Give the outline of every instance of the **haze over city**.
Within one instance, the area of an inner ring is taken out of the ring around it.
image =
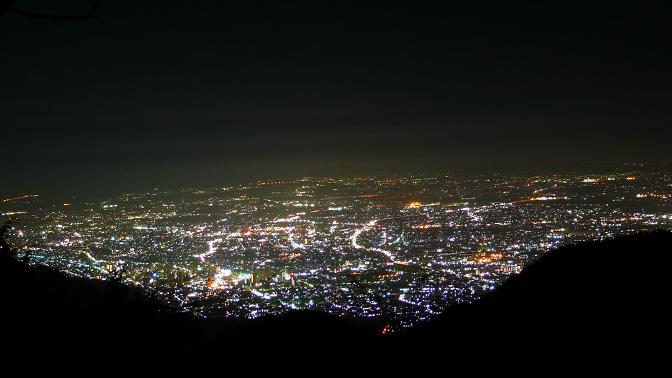
[[[10,12],[3,15],[0,30],[3,50],[0,110],[5,155],[12,162],[4,167],[13,186],[0,188],[8,196],[28,191],[99,198],[126,191],[235,184],[259,179],[418,173],[439,171],[545,173],[571,170],[588,171],[592,165],[669,161],[670,119],[670,59],[666,20],[655,8],[625,1],[532,3],[527,1],[364,4],[360,2],[192,2],[172,5],[161,1],[103,1],[95,12],[96,18],[74,21],[41,20]],[[18,0],[11,6],[26,11],[66,15],[84,13],[95,1],[75,0],[49,2]]]

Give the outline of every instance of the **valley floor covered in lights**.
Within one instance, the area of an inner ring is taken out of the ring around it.
[[[386,332],[414,325],[442,311],[447,305],[474,300],[551,248],[580,241],[600,239],[647,230],[672,227],[672,175],[664,171],[639,169],[601,174],[528,176],[483,175],[473,176],[433,175],[345,178],[307,178],[289,181],[264,181],[233,187],[125,194],[102,202],[47,203],[34,193],[5,199],[0,205],[3,215],[17,221],[11,240],[25,251],[33,251],[32,260],[34,264],[47,264],[73,275],[104,279],[114,272],[123,272],[124,283],[146,287],[177,307],[203,317],[222,316],[251,318],[298,309],[313,309],[347,317],[370,319]]]

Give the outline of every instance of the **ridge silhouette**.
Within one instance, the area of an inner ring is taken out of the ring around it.
[[[592,355],[595,349],[619,354],[640,353],[650,338],[664,340],[669,336],[667,301],[669,294],[668,273],[672,240],[672,232],[657,231],[562,247],[549,252],[476,302],[451,306],[434,319],[407,330],[384,336],[355,322],[322,313],[295,311],[284,315],[263,317],[252,321],[222,318],[198,319],[188,314],[180,313],[150,296],[145,291],[109,281],[99,281],[69,276],[51,268],[28,265],[5,253],[0,256],[0,299],[2,303],[2,341],[16,352],[30,350],[33,355],[55,358],[67,356],[154,356],[158,357],[191,355],[238,360],[266,358],[279,360],[298,355],[311,357],[313,362],[346,356],[403,356],[410,358],[444,355],[473,357],[477,351],[495,352],[501,357],[521,353],[529,356],[568,352],[565,345],[571,345],[571,353],[576,356]],[[510,349],[514,345],[521,345],[520,349]]]

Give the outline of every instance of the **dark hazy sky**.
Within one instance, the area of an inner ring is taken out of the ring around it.
[[[26,18],[11,12],[0,16],[0,135],[5,164],[0,195],[24,192],[93,194],[155,187],[206,186],[257,178],[311,175],[343,175],[430,170],[511,170],[577,168],[588,162],[670,159],[672,108],[672,60],[669,18],[659,9],[638,1],[409,1],[405,2],[293,1],[163,1],[111,0],[102,2],[97,19],[67,22]],[[46,1],[14,0],[14,8],[56,14],[81,14],[93,1],[52,0]]]

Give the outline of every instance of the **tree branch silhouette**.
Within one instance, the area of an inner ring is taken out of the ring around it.
[[[0,258],[10,258],[15,259],[18,252],[18,249],[13,246],[8,240],[9,231],[13,228],[12,224],[15,223],[8,219],[0,228]]]
[[[48,19],[57,20],[64,20],[68,21],[88,19],[98,18],[94,13],[98,9],[102,2],[102,0],[96,1],[90,9],[86,13],[79,15],[75,15],[71,16],[67,15],[57,15],[42,13],[25,11],[12,7],[11,5],[13,1],[11,0],[0,2],[0,14],[5,11],[15,13],[30,18]]]
[[[109,264],[106,268],[106,270],[108,274],[108,280],[117,283],[121,283],[123,280],[125,273],[127,272],[124,266],[119,263],[115,263],[117,264]]]

